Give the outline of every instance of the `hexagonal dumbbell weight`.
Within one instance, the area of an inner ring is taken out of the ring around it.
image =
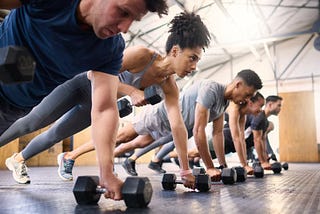
[[[254,162],[252,166],[254,170],[254,176],[257,178],[263,178],[264,176],[264,170],[260,163],[258,162]]]
[[[222,170],[221,179],[224,184],[232,185],[233,184],[237,181],[237,173],[235,168],[223,168]]]
[[[127,207],[132,208],[140,208],[147,207],[151,200],[153,191],[150,181],[147,177],[127,177],[122,188],[121,193]],[[97,204],[100,199],[101,195],[105,193],[106,189],[98,186],[99,182],[99,176],[79,176],[75,184],[73,189],[73,193],[78,204],[83,205],[93,204]]]
[[[243,167],[239,166],[238,167],[234,167],[234,168],[236,171],[237,177],[236,182],[245,182],[247,178],[247,172]]]
[[[289,168],[289,166],[287,162],[285,162],[282,164],[282,168],[285,170],[288,170]]]
[[[144,95],[145,99],[148,103],[153,105],[159,103],[162,99],[162,98],[158,93],[157,87],[153,85],[150,86],[144,89]],[[119,109],[119,115],[121,118],[126,116],[132,113],[133,108],[129,100],[125,98],[124,98],[117,100],[118,111]]]
[[[0,48],[0,82],[7,83],[5,84],[12,83],[27,82],[33,80],[35,69],[36,64],[32,56],[27,49],[23,47],[13,46],[9,46]]]
[[[281,163],[277,162],[275,162],[271,164],[271,168],[274,173],[277,174],[281,173],[282,167]]]
[[[183,181],[179,180],[177,180],[177,178],[175,174],[164,174],[163,177],[162,182],[162,186],[164,190],[175,190],[177,184],[183,184]],[[195,188],[201,192],[205,192],[209,191],[211,187],[211,183],[210,179],[208,175],[196,175],[195,178],[196,182],[195,183]]]

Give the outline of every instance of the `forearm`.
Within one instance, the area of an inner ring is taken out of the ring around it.
[[[10,9],[8,10],[20,7],[22,5],[20,0],[1,0],[0,3],[0,9]]]
[[[226,164],[225,156],[224,151],[224,136],[222,132],[218,132],[220,133],[214,134],[213,139],[213,146],[217,157],[220,165],[221,165],[225,166]]]
[[[182,170],[186,170],[189,169],[187,153],[187,132],[185,127],[184,124],[180,124],[182,125],[178,125],[172,129],[172,133],[173,139],[176,149],[179,159],[180,163],[180,167]]]
[[[115,146],[117,129],[118,129],[119,120],[117,108],[113,107],[105,110],[106,111],[98,112],[93,110],[92,115],[92,139],[96,149],[97,155],[100,171],[100,177],[105,180],[109,175],[113,173],[113,154]]]
[[[136,88],[130,85],[129,85],[119,82],[118,89],[118,94],[121,96],[129,95],[129,96],[136,90],[140,90]]]
[[[263,153],[263,144],[262,139],[257,139],[259,140],[254,140],[254,146],[258,155],[258,158],[261,163],[266,162],[265,157]]]
[[[243,146],[244,143],[242,142],[241,141],[239,138],[235,138],[234,141],[235,150],[236,150],[239,160],[242,166],[245,166],[246,164],[246,160],[244,151],[243,147],[245,147],[245,145]]]
[[[203,161],[207,169],[214,168],[214,163],[213,165],[212,159],[210,155],[209,149],[206,136],[204,129],[203,131],[194,133],[194,138],[199,154]]]

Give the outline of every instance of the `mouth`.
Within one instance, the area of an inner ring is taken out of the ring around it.
[[[113,31],[108,28],[104,28],[103,30],[103,34],[107,36],[108,37],[113,36],[117,34],[117,32]]]

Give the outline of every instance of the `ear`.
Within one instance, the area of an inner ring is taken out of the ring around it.
[[[236,88],[238,88],[244,83],[240,80],[237,80],[236,83]]]
[[[173,57],[177,57],[179,51],[179,47],[176,45],[174,45],[171,50],[171,53]]]

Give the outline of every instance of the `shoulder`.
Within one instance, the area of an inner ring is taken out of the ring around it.
[[[124,51],[124,62],[125,70],[129,70],[132,72],[137,72],[144,68],[151,60],[153,55],[156,52],[151,49],[147,48],[143,46],[133,46],[126,48]]]

